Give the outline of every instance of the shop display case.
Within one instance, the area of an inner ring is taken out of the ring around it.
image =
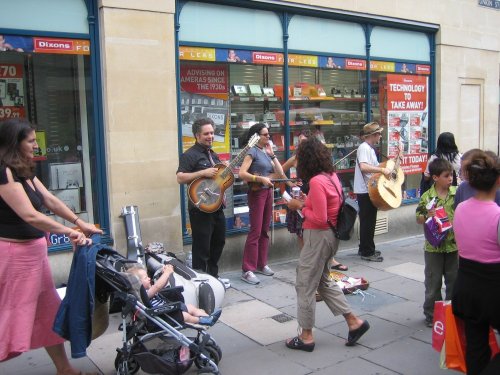
[[[34,154],[35,174],[41,182],[73,212],[83,220],[103,225],[97,217],[94,202],[96,191],[91,181],[97,167],[92,158],[93,147],[90,142],[93,127],[89,119],[93,107],[87,101],[89,97],[89,56],[52,51],[48,53],[11,51],[0,55],[0,121],[17,118],[24,118],[37,125],[36,138],[38,148]],[[68,237],[49,233],[50,246],[63,245],[69,243]],[[33,37],[7,36],[16,43],[33,44]],[[49,209],[44,208],[43,213],[66,225],[72,227],[76,225],[52,214]],[[68,46],[73,41],[68,39]]]
[[[231,158],[236,158],[245,146],[248,131],[251,126],[261,121],[268,125],[275,153],[282,164],[286,159],[284,136],[284,123],[279,118],[279,114],[283,112],[283,99],[277,96],[274,89],[276,82],[282,82],[282,67],[244,64],[231,64],[230,69],[230,122]],[[238,177],[239,168],[234,168],[235,181],[233,187],[234,219],[232,223],[234,229],[240,229],[248,224],[248,214],[247,197],[248,185]],[[274,196],[275,198],[274,221],[280,224],[280,214],[285,213],[280,187],[276,187]]]
[[[295,150],[300,132],[306,129],[323,141],[332,151],[332,156],[346,193],[352,192],[356,157],[355,151],[361,142],[359,135],[362,126],[366,123],[365,100],[365,72],[330,69],[291,67],[289,71],[289,100],[290,106],[289,117],[291,150]],[[279,86],[275,91],[280,91]]]
[[[344,193],[354,197],[354,174],[358,147],[363,141],[359,134],[367,121],[377,121],[384,127],[383,138],[374,150],[381,162],[387,157],[394,157],[397,143],[402,141],[404,150],[402,167],[406,175],[403,196],[406,201],[418,198],[418,180],[427,160],[429,125],[428,76],[431,69],[426,65],[358,59],[324,55],[306,55],[290,53],[286,56],[280,52],[222,49],[210,50],[184,46],[185,61],[181,63],[181,95],[183,150],[188,149],[194,140],[190,134],[193,120],[201,116],[212,118],[216,124],[214,149],[224,161],[234,160],[243,151],[250,127],[259,122],[267,123],[276,156],[282,164],[295,153],[300,134],[304,132],[317,137],[331,150],[332,160],[343,185]],[[248,227],[247,184],[238,177],[239,165],[234,166],[235,183],[226,192],[226,214],[228,230],[238,230]],[[282,187],[275,189],[274,223],[281,223],[286,213]],[[298,177],[294,167],[287,172],[290,178]],[[199,61],[194,56],[207,55],[207,60]],[[366,80],[370,69],[370,83]]]

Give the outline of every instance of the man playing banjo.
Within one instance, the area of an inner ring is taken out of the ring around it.
[[[218,262],[221,256],[225,243],[226,221],[222,206],[212,213],[202,212],[189,199],[188,208],[192,234],[192,267],[207,273],[221,280],[227,289],[229,280],[219,278],[218,271]],[[210,179],[216,176],[218,169],[213,167],[221,162],[218,156],[212,149],[214,138],[214,121],[208,118],[199,118],[192,124],[192,131],[196,141],[194,145],[181,155],[176,175],[178,184],[189,184],[197,178],[202,177]]]

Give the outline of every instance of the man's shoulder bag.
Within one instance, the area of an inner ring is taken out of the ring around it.
[[[338,214],[337,219],[337,224],[335,227],[332,223],[328,218],[327,221],[330,227],[338,239],[346,241],[351,239],[354,226],[359,209],[359,208],[355,200],[349,199],[345,199],[342,191],[342,194],[336,185],[329,175],[330,180],[335,188],[339,196],[342,200]]]

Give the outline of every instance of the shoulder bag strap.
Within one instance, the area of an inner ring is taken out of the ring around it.
[[[331,177],[325,173],[323,173],[330,181],[333,185],[338,194],[341,199],[341,203],[340,208],[344,204],[344,200],[343,193],[341,194],[338,188]],[[333,229],[336,234],[337,234],[337,229],[333,225],[330,220],[330,219],[327,218],[327,222],[329,226]],[[340,209],[339,212],[340,214]]]
[[[341,194],[338,188],[331,177],[331,176],[327,175],[329,174],[323,173],[323,175],[327,177],[330,181],[334,187],[340,197],[343,205],[344,201],[343,193]]]

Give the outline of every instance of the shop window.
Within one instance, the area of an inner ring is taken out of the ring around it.
[[[17,29],[43,31],[89,34],[87,15],[87,8],[84,0],[24,0],[22,1],[2,1],[0,16],[0,25],[5,29]],[[26,13],[29,9],[29,14]]]
[[[372,116],[372,120],[379,122],[384,128],[381,156],[393,157],[398,153],[397,146],[401,147],[403,158],[402,167],[405,173],[405,181],[403,185],[403,199],[409,202],[420,197],[419,186],[421,175],[427,163],[429,148],[429,131],[430,127],[429,104],[429,83],[430,65],[399,62],[371,61],[371,91],[370,95]]]
[[[365,35],[362,26],[358,24],[340,21],[323,19],[297,15],[292,17],[288,30],[289,34],[288,46],[290,50],[310,51],[330,53],[334,49],[336,53],[346,55],[352,55],[365,56]]]
[[[382,57],[388,59],[399,59],[430,62],[430,43],[427,34],[423,33],[398,29],[394,29],[377,26],[373,28],[370,38],[371,46],[371,57]]]
[[[332,151],[332,156],[346,193],[352,194],[356,158],[355,151],[362,141],[359,135],[363,125],[370,119],[380,122],[385,128],[383,144],[376,150],[382,161],[384,156],[395,156],[396,144],[401,141],[404,155],[403,168],[406,174],[403,197],[407,203],[419,197],[418,189],[421,173],[427,162],[429,127],[429,104],[430,46],[427,34],[374,26],[371,38],[371,56],[382,56],[393,61],[372,61],[367,67],[365,34],[362,24],[298,15],[291,17],[288,29],[288,61],[283,58],[282,47],[282,30],[278,15],[272,12],[189,1],[181,10],[179,40],[186,45],[179,47],[183,151],[187,150],[194,142],[191,127],[193,121],[200,116],[211,117],[216,124],[215,149],[224,161],[234,160],[243,148],[247,129],[256,122],[262,121],[268,124],[276,155],[282,163],[294,153],[301,131],[305,130],[321,139]],[[227,205],[225,212],[229,231],[239,231],[247,226],[248,209],[246,199],[247,185],[238,179],[238,166],[234,165],[235,183],[226,191]],[[276,190],[274,220],[278,224],[282,207],[281,192]],[[238,46],[234,49],[205,47],[195,47],[196,43],[203,45]],[[367,82],[367,70],[371,69],[371,83]],[[265,52],[260,51],[253,46],[264,46]],[[207,18],[211,20],[211,27],[205,27]],[[289,177],[295,177],[296,171],[292,169]],[[286,68],[288,83],[283,82]],[[250,34],[247,25],[254,25]],[[370,102],[371,113],[366,112]],[[189,235],[189,222],[185,233]],[[282,105],[288,101],[288,109]]]
[[[290,122],[289,131],[292,149],[296,148],[300,134],[306,131],[322,140],[332,151],[332,157],[346,194],[352,193],[353,188],[354,170],[356,159],[355,151],[361,142],[359,135],[360,130],[366,122],[366,60],[357,60],[327,56],[316,56],[316,67],[289,66],[289,93],[290,109],[289,114]],[[297,61],[304,63],[308,59],[299,55]],[[357,70],[345,70],[346,65],[350,67],[357,67]]]
[[[86,221],[99,223],[97,208],[93,204],[97,199],[92,177],[96,169],[95,151],[88,137],[93,132],[92,105],[89,41],[52,38],[25,37],[4,35],[4,49],[0,54],[0,121],[14,117],[25,117],[37,126],[37,141],[40,148],[36,155],[36,174],[48,189],[59,198],[77,215]],[[49,234],[52,245],[62,245],[69,244],[69,239],[62,235]],[[74,225],[58,217],[53,218],[68,226]],[[52,215],[47,210],[46,215]]]
[[[243,50],[181,47],[181,59],[186,60],[199,53],[203,53],[207,56],[213,56],[214,62],[181,61],[181,105],[183,152],[192,146],[195,140],[192,131],[192,123],[199,117],[209,117],[215,122],[215,139],[213,147],[223,161],[227,161],[235,179],[233,185],[225,190],[226,196],[226,207],[224,211],[229,231],[247,230],[249,223],[247,199],[248,184],[239,179],[238,174],[239,168],[247,150],[245,148],[248,129],[257,122],[264,122],[268,124],[276,155],[282,163],[286,160],[287,152],[285,148],[283,113],[283,57],[281,53],[262,52]],[[279,224],[281,215],[285,212],[280,190],[276,188],[274,220]],[[184,197],[186,210],[191,189],[184,186]],[[189,221],[186,225],[186,234],[190,234]],[[186,221],[190,216],[185,212]]]
[[[179,39],[183,42],[192,42],[216,44],[260,46],[281,49],[283,43],[281,22],[277,14],[273,12],[220,5],[190,1],[183,6],[180,15],[180,24]]]
[[[287,153],[285,146],[284,130],[282,85],[283,79],[283,66],[240,64],[230,64],[230,83],[231,87],[230,104],[231,119],[230,124],[230,131],[232,143],[232,158],[244,151],[246,144],[248,129],[257,122],[267,123],[275,154],[282,164],[286,161]],[[233,187],[233,210],[226,215],[229,229],[238,230],[249,227],[247,195],[249,189],[257,189],[261,187],[255,184],[250,185],[237,178]],[[280,218],[286,213],[281,196],[281,186],[277,186],[274,192],[275,203],[273,217],[274,223],[280,223]],[[238,93],[236,88],[240,86],[247,88],[247,93]],[[236,177],[238,176],[239,164],[233,171]]]

